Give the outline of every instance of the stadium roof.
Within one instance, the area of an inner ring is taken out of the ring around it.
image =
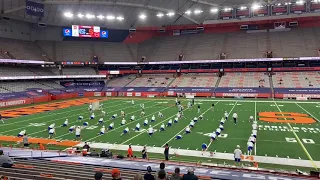
[[[39,20],[51,25],[70,26],[71,24],[88,25],[96,25],[109,28],[125,28],[145,26],[164,26],[171,25],[194,24],[200,24],[207,20],[216,19],[217,15],[216,9],[221,8],[221,9],[235,7],[248,7],[254,4],[265,5],[267,0],[31,0],[29,1],[44,3],[44,17]],[[26,6],[26,0],[2,0],[0,3],[0,7],[4,15],[18,20],[33,22],[35,23],[39,21],[38,17],[27,15],[25,10]],[[269,3],[289,2],[283,0],[269,0]]]

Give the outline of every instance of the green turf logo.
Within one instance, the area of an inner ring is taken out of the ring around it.
[[[316,122],[316,120],[315,120],[307,114],[290,112],[259,112],[259,120],[268,122],[277,123],[286,123],[305,124],[311,124]]]

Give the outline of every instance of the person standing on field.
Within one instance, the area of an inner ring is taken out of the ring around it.
[[[241,163],[242,150],[241,152],[240,147],[238,144],[237,147],[234,151],[234,154],[235,164],[236,166],[238,163],[239,167],[241,165],[240,161]]]
[[[165,146],[164,154],[165,156],[165,160],[168,161],[169,159],[169,147],[167,143]]]

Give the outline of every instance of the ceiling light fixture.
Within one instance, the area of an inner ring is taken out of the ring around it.
[[[138,17],[143,20],[146,19],[147,16],[144,14],[142,14]]]
[[[158,13],[156,16],[160,18],[164,16],[164,14],[162,13]]]
[[[72,18],[73,16],[73,14],[69,12],[65,12],[67,13],[64,13],[64,16],[68,18]]]

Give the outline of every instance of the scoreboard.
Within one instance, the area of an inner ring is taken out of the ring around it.
[[[108,38],[108,31],[106,30],[101,30],[99,26],[88,26],[76,25],[72,25],[72,28],[64,28],[63,31],[63,36],[66,37],[78,37],[83,38],[81,37],[88,38]]]

